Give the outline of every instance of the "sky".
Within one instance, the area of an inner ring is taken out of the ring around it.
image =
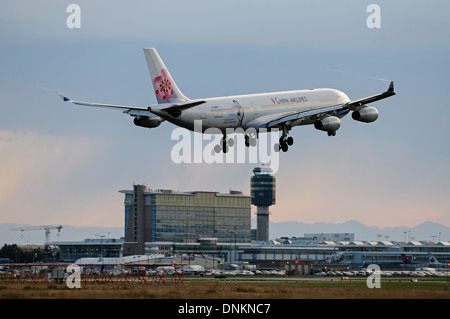
[[[170,151],[176,143],[170,137],[176,127],[167,122],[155,129],[135,127],[130,116],[119,111],[77,106],[62,102],[55,92],[60,91],[75,100],[127,105],[146,106],[156,103],[142,48],[155,47],[183,93],[190,98],[198,98],[324,87],[335,88],[356,99],[385,91],[389,83],[374,78],[394,80],[397,95],[373,104],[380,112],[378,121],[368,124],[357,122],[347,115],[334,138],[309,126],[295,127],[290,133],[295,142],[288,152],[280,154],[280,166],[276,174],[276,204],[270,208],[272,221],[328,222],[335,223],[357,220],[371,227],[414,226],[427,221],[450,225],[450,188],[449,107],[450,37],[449,2],[445,1],[255,1],[102,1],[3,1],[0,21],[0,223],[19,223],[35,225],[56,224],[87,226],[123,227],[124,221],[123,190],[142,183],[153,189],[163,188],[184,191],[202,190],[227,192],[231,189],[250,193],[250,179],[255,163],[231,164],[173,163]],[[80,6],[80,28],[67,28],[67,19],[71,13],[66,10],[72,2]],[[369,28],[367,6],[375,2],[380,8],[380,28]]]

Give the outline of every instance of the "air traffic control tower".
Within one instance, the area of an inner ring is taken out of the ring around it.
[[[257,167],[253,170],[254,176],[251,177],[251,196],[252,198],[251,203],[257,207],[257,224],[256,239],[259,241],[269,241],[269,206],[275,204],[275,179],[272,175],[272,170],[268,167],[263,166],[261,167]]]

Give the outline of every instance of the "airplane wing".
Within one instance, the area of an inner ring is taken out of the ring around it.
[[[88,102],[78,101],[71,100],[60,92],[56,93],[62,98],[64,102],[66,102],[78,105],[89,106],[93,107],[112,108],[118,109],[133,110],[148,111],[148,107],[141,107],[127,106],[119,105],[105,104]]]
[[[388,97],[392,96],[396,94],[394,91],[394,83],[392,80],[387,91],[379,94],[364,98],[352,101],[344,105],[346,107],[351,110],[356,110],[362,106],[362,105],[371,103]]]
[[[128,106],[107,104],[78,101],[71,100],[60,92],[57,92],[60,97],[66,102],[78,105],[106,108],[116,109],[123,110],[123,112],[131,116],[135,117],[134,121],[135,125],[147,127],[151,128],[157,126],[165,120],[160,117],[154,115],[156,114],[151,113],[148,107],[142,107]],[[143,118],[146,123],[142,124],[141,122]]]
[[[327,107],[299,112],[285,112],[274,114],[269,115],[258,118],[251,122],[245,125],[249,127],[260,128],[280,128],[284,125],[291,126],[295,121],[295,125],[308,124],[312,124],[315,120],[323,117],[328,114],[332,114],[335,116],[337,116],[348,113],[349,109],[344,109],[342,104],[338,105],[332,106]]]
[[[171,106],[169,106],[160,110],[165,111],[172,115],[176,117],[180,115],[182,111],[192,107],[206,103],[207,102],[203,100],[197,101],[193,101],[189,100],[186,102],[182,102],[170,105]],[[151,107],[149,107],[148,110],[151,111]]]
[[[296,121],[298,126],[301,123],[307,124],[308,123],[312,123],[316,120],[321,118],[329,114],[335,116],[341,115],[342,112],[348,113],[348,110],[343,109],[341,104],[336,106],[326,107],[309,111],[301,112],[294,114],[286,116],[281,116],[280,118],[272,120],[268,123],[267,128],[277,127],[283,124],[291,124]]]
[[[198,105],[206,103],[206,101],[202,100],[200,101],[192,101],[175,104],[172,105],[166,108],[161,109],[161,110],[169,112],[175,110],[184,110]]]
[[[56,93],[62,98],[64,102],[72,103],[73,104],[86,106],[117,109],[122,109],[126,113],[132,116],[151,116],[151,107],[144,107],[128,106],[107,104],[78,101],[71,100],[60,92]],[[189,101],[172,104],[160,110],[166,111],[170,114],[182,113],[181,111],[207,102],[203,100],[199,101]]]
[[[284,124],[289,126],[295,122],[295,125],[308,124],[312,124],[315,120],[320,119],[327,115],[337,116],[341,116],[348,113],[350,111],[360,110],[364,105],[395,95],[394,88],[394,82],[391,82],[387,91],[375,95],[341,104],[320,108],[316,108],[299,112],[291,112],[279,113],[261,117],[246,125],[258,128],[267,128],[282,127]]]

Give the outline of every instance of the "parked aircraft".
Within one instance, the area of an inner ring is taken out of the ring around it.
[[[428,253],[428,259],[429,265],[430,267],[439,268],[447,268],[448,266],[448,264],[447,263],[443,263],[439,262],[437,258],[434,257],[432,253]]]

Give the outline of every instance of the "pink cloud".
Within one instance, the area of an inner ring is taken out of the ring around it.
[[[55,136],[41,134],[6,131],[0,131],[0,156],[1,160],[0,171],[0,223],[10,222],[40,225],[57,223],[70,224],[74,226],[88,225],[121,226],[123,216],[110,216],[122,211],[123,199],[115,193],[111,192],[110,189],[90,195],[79,195],[85,192],[73,183],[81,175],[90,173],[91,162],[94,157],[94,151],[106,146],[104,142],[92,138],[82,137]]]

